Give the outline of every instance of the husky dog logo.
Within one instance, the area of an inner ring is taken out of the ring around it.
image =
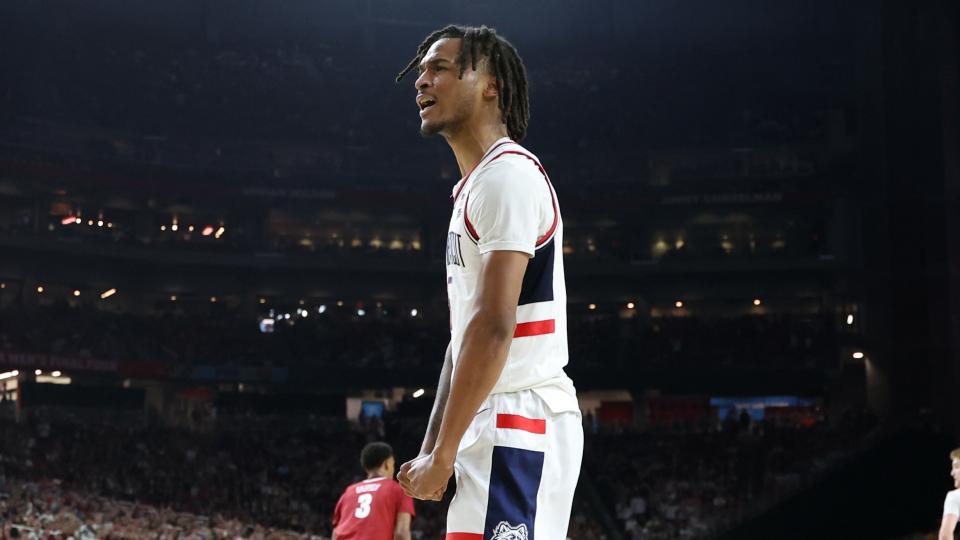
[[[521,524],[515,527],[511,526],[507,521],[502,521],[494,528],[492,540],[528,540],[528,535],[527,527],[525,524]]]

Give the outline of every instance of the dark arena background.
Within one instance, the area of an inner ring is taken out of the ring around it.
[[[565,215],[570,365],[584,417],[586,449],[568,537],[573,540],[935,538],[950,481],[948,452],[960,444],[960,103],[957,3],[951,0],[597,1],[254,0],[7,0],[0,8],[0,538],[329,538],[333,507],[344,487],[362,477],[358,452],[367,441],[387,440],[402,463],[418,453],[449,334],[443,258],[451,188],[461,175],[444,139],[420,137],[412,77],[393,83],[426,34],[449,23],[487,24],[516,44],[529,71],[532,116],[526,146],[539,155],[551,175]],[[413,539],[442,540],[449,493],[442,503],[417,502]]]

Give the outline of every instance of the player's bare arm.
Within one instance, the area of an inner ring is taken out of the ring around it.
[[[439,432],[444,410],[449,396],[453,361],[452,356],[452,343],[448,343],[438,383],[436,395],[419,455],[418,457],[430,454],[434,449]],[[445,493],[447,484],[431,495],[424,497],[425,500],[440,501]],[[396,477],[400,479],[400,471]]]
[[[444,410],[446,405],[450,390],[452,367],[452,344],[448,342],[437,388],[436,395],[419,455],[426,455],[433,451],[439,432]]]
[[[481,404],[489,395],[501,374],[506,360],[516,327],[516,313],[523,277],[529,261],[529,254],[512,251],[494,251],[483,255],[474,311],[467,324],[460,352],[458,370],[451,383],[451,390],[434,451],[445,463],[453,464],[461,440]]]
[[[399,512],[396,516],[396,523],[393,538],[395,540],[411,540],[411,526],[412,518],[411,514],[404,512]]]
[[[942,520],[938,536],[938,540],[954,540],[954,531],[958,520],[958,516],[954,514],[944,514]]]
[[[477,410],[493,389],[504,367],[516,325],[516,311],[523,278],[529,259],[528,254],[512,251],[494,251],[483,255],[474,308],[466,327],[458,360],[458,367],[452,379],[448,400],[444,409],[435,446],[431,452],[403,465],[398,478],[405,492],[414,497],[424,499],[436,493],[447,484],[452,473],[458,446]]]

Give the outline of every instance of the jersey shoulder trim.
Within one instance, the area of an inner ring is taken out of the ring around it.
[[[542,247],[555,233],[559,223],[559,212],[555,193],[548,176],[545,170],[538,160],[518,146],[522,150],[516,150],[510,149],[501,151],[488,160],[484,165],[488,165],[498,159],[504,156],[515,155],[521,156],[531,161],[543,177],[547,184],[547,188],[550,195],[552,204],[554,217],[551,225],[545,234],[537,238],[535,245],[535,249]],[[479,242],[480,238],[475,229],[468,216],[469,200],[469,192],[467,198],[464,204],[463,214],[465,227],[471,238],[475,242]],[[466,183],[460,186],[461,191]]]
[[[451,198],[454,202],[459,198],[460,194],[470,178],[480,167],[488,157],[502,147],[509,144],[517,144],[510,140],[504,140],[491,147],[477,163],[461,180],[455,187]]]

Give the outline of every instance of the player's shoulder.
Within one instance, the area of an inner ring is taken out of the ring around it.
[[[540,162],[539,158],[529,149],[522,145],[514,141],[510,141],[498,147],[491,153],[491,157],[501,156],[510,159],[524,159],[538,163]]]
[[[544,181],[545,173],[542,169],[538,159],[519,145],[511,143],[494,152],[478,172],[474,185],[482,190],[508,188],[511,192],[523,186],[528,187],[538,194],[546,185]]]
[[[384,484],[385,488],[391,491],[403,493],[403,490],[398,481],[392,478],[384,478]]]
[[[407,497],[398,481],[394,479],[390,478],[384,480],[381,488],[394,497],[400,498]]]
[[[343,495],[346,495],[354,492],[355,488],[361,483],[357,482],[356,483],[352,483],[346,486],[343,490]]]
[[[385,478],[375,478],[371,479],[366,479],[355,482],[347,486],[344,491],[346,493],[360,493],[364,491],[372,490],[377,488],[369,486],[374,486],[385,480]]]
[[[946,495],[946,499],[950,501],[955,501],[960,502],[960,489],[953,489],[955,490],[948,491]]]
[[[484,169],[492,167],[509,168],[514,168],[520,170],[539,173],[542,166],[538,157],[528,149],[517,143],[510,142],[496,148],[489,156],[485,165]]]

